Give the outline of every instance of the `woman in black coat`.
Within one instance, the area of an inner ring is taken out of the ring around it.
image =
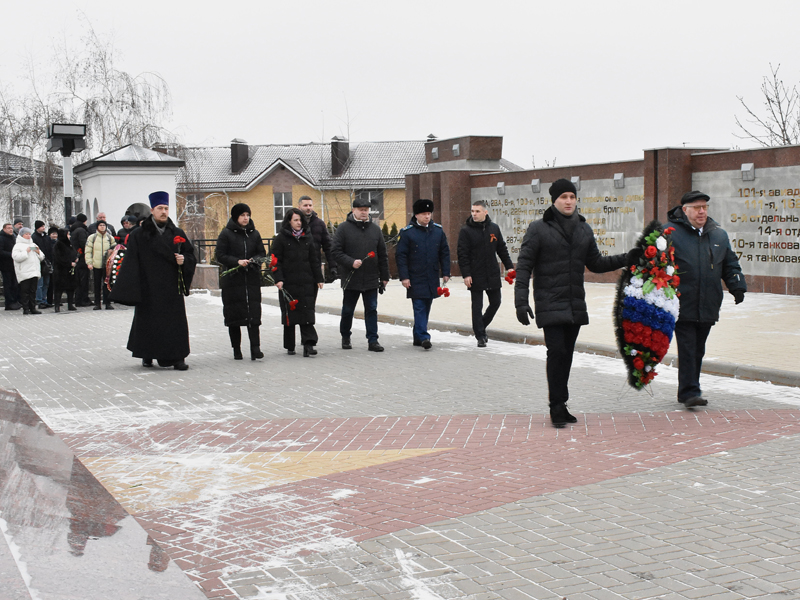
[[[216,260],[226,269],[242,267],[220,278],[220,285],[222,294],[224,322],[228,329],[235,360],[242,360],[241,343],[241,326],[247,327],[250,344],[251,359],[255,360],[264,356],[260,349],[261,299],[261,265],[253,260],[266,257],[266,252],[260,235],[250,217],[251,213],[248,205],[239,202],[231,210],[231,218],[218,237],[216,249]]]
[[[315,321],[315,306],[318,290],[322,289],[324,280],[321,270],[320,253],[309,230],[305,215],[298,208],[291,208],[287,212],[282,223],[281,230],[273,242],[272,251],[277,259],[277,269],[274,274],[276,286],[281,290],[279,294],[284,328],[284,346],[289,354],[295,354],[295,325],[299,325],[304,358],[317,354],[315,348],[318,338],[314,325]]]
[[[60,312],[62,292],[66,292],[69,312],[77,310],[74,303],[74,294],[77,284],[75,269],[78,259],[77,251],[71,246],[68,229],[59,229],[57,239],[53,249],[53,264],[54,268],[53,279],[55,313]]]

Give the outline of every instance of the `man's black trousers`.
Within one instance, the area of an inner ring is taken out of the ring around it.
[[[471,288],[472,325],[475,336],[479,340],[486,336],[486,329],[492,321],[496,314],[501,304],[502,294],[500,289],[485,290],[489,301],[489,305],[485,313],[483,313],[483,296],[484,290],[479,290]]]
[[[546,366],[549,394],[549,403],[550,407],[566,403],[569,398],[568,384],[575,345],[581,325],[563,325],[545,326],[543,329],[547,351],[547,361]]]
[[[678,400],[682,401],[702,395],[699,380],[705,350],[706,340],[714,323],[705,323],[677,320],[675,328],[675,335],[678,349],[679,371]]]

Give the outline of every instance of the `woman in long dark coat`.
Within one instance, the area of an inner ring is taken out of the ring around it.
[[[295,326],[299,325],[304,357],[315,355],[318,338],[315,328],[315,307],[318,290],[322,289],[324,280],[321,270],[320,253],[309,230],[305,215],[296,208],[291,208],[287,212],[282,223],[281,231],[272,244],[272,251],[277,259],[277,269],[274,274],[276,285],[281,291],[279,295],[284,331],[284,347],[289,354],[295,354]]]
[[[78,257],[77,252],[72,246],[69,237],[68,229],[58,229],[58,237],[53,249],[54,270],[53,277],[53,283],[55,312],[60,312],[62,293],[66,292],[69,311],[76,311],[74,300],[74,293],[77,285],[77,281],[74,269],[77,264]]]
[[[230,220],[218,237],[216,249],[216,259],[225,270],[242,267],[220,278],[220,285],[222,294],[224,322],[228,329],[235,360],[242,360],[241,343],[241,326],[247,327],[251,352],[251,359],[255,360],[264,356],[260,349],[261,299],[261,265],[252,260],[265,257],[266,253],[261,236],[250,217],[251,213],[248,205],[241,203],[232,207]]]

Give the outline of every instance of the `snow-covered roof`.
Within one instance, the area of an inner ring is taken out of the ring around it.
[[[45,169],[49,169],[49,175],[58,181],[62,181],[62,167],[56,163],[48,163],[38,160],[32,160],[29,158],[6,152],[0,151],[0,182],[16,182],[22,185],[30,185],[32,181],[32,166],[35,171],[37,177],[42,177],[45,173]]]
[[[104,154],[96,157],[75,167],[74,172],[78,173],[89,169],[95,166],[113,165],[120,166],[159,165],[180,167],[184,164],[183,160],[162,152],[158,152],[144,147],[132,144],[128,144]]]
[[[249,146],[249,159],[238,173],[231,172],[231,147],[202,147],[186,148],[183,153],[187,165],[179,174],[178,191],[246,191],[255,186],[280,163],[294,171],[299,177],[318,189],[368,188],[401,189],[405,187],[405,175],[426,172],[424,140],[352,143],[349,147],[349,158],[341,175],[333,175],[331,167],[331,143],[253,145]],[[522,169],[508,161],[500,160],[500,170],[516,171]]]

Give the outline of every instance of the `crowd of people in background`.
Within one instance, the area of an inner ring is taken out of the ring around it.
[[[106,263],[109,251],[118,244],[126,244],[129,234],[139,226],[141,218],[134,215],[124,215],[118,231],[107,222],[105,213],[100,212],[95,223],[87,224],[87,216],[82,213],[71,217],[66,227],[60,228],[52,224],[48,229],[43,221],[36,220],[32,229],[24,226],[23,219],[15,219],[13,223],[5,223],[0,234],[0,276],[2,276],[5,311],[21,310],[24,315],[35,315],[52,308],[56,312],[61,312],[63,296],[67,297],[67,310],[74,311],[81,307],[92,307],[97,310],[114,308],[109,299],[109,282],[110,270]]]
[[[197,264],[192,244],[169,218],[169,196],[165,191],[150,194],[152,214],[143,220],[126,214],[117,233],[101,213],[90,227],[84,214],[77,215],[67,228],[46,227],[41,220],[31,230],[20,220],[4,224],[0,237],[0,264],[7,310],[22,310],[25,315],[41,314],[41,309],[59,309],[65,292],[69,310],[85,307],[113,309],[112,300],[137,307],[127,348],[149,368],[155,359],[159,365],[188,370],[189,335],[184,302]],[[324,253],[334,278],[340,278],[343,293],[340,323],[341,349],[352,350],[353,317],[358,299],[362,299],[368,352],[384,352],[378,336],[378,296],[389,282],[388,253],[383,233],[370,217],[370,201],[357,196],[347,217],[330,239],[324,223],[315,214],[311,198],[303,196],[297,208],[288,209],[268,255],[247,204],[236,204],[217,242],[216,260],[226,270],[221,275],[223,314],[236,360],[243,360],[241,326],[247,327],[252,360],[260,359],[261,291],[264,273],[279,290],[284,349],[294,356],[297,326],[304,357],[316,356],[318,337],[315,327],[316,298],[325,281],[320,254]],[[506,271],[506,280],[515,285],[515,307],[519,323],[529,325],[533,319],[543,331],[547,354],[547,376],[551,422],[558,428],[578,421],[567,409],[570,367],[580,328],[589,322],[584,289],[584,270],[601,273],[637,265],[643,252],[639,245],[618,255],[603,256],[598,249],[591,227],[577,210],[577,189],[571,181],[561,178],[550,186],[552,206],[526,229],[515,271],[501,231],[489,218],[486,202],[476,200],[458,239],[458,257],[465,284],[471,293],[473,330],[479,347],[487,346],[486,330],[501,305],[501,273],[498,259]],[[739,305],[748,287],[726,232],[708,217],[709,195],[692,190],[669,213],[676,258],[681,267],[680,314],[675,325],[679,358],[678,400],[688,408],[707,405],[698,382],[708,334],[719,317],[723,281]],[[411,222],[401,230],[395,254],[399,276],[414,310],[412,345],[432,349],[428,323],[433,299],[449,293],[450,251],[444,229],[433,220],[434,203],[426,198],[414,201]],[[118,286],[113,283],[112,248],[128,247]],[[489,307],[483,311],[483,292],[488,295]],[[94,298],[88,296],[91,278]],[[530,306],[531,282],[534,307]]]

